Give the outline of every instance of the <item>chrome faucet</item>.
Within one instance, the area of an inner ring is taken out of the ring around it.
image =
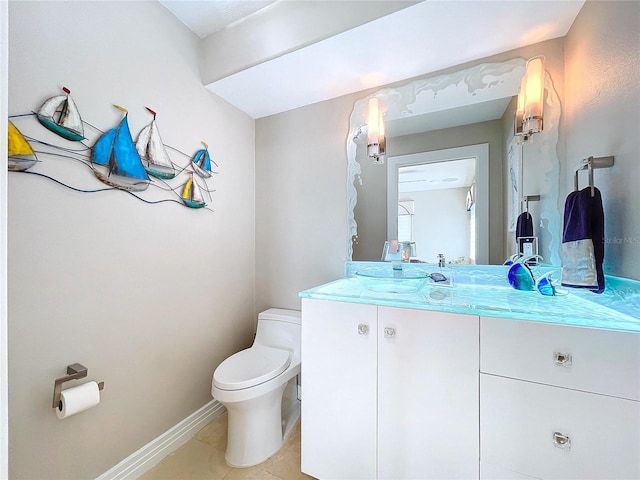
[[[438,267],[440,268],[444,268],[445,266],[446,261],[445,260],[444,254],[440,253],[437,257],[438,261]]]

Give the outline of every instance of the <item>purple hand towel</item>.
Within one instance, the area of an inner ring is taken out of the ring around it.
[[[582,190],[571,192],[567,197],[565,204],[562,251],[562,261],[563,265],[562,278],[562,285],[572,287],[589,289],[596,293],[603,293],[605,286],[605,281],[602,266],[604,255],[604,216],[601,193],[598,189],[594,187],[594,196],[591,195],[591,187]]]
[[[516,232],[516,238],[523,237],[533,237],[533,219],[529,212],[524,212],[519,215],[517,219]]]

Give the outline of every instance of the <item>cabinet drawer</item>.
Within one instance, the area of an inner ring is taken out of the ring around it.
[[[480,385],[481,409],[480,413],[481,449],[481,464],[498,465],[505,471],[511,471],[536,478],[547,479],[640,479],[640,402],[481,374]],[[485,474],[489,469],[481,469]],[[492,478],[484,474],[482,478]]]
[[[640,333],[623,332],[487,317],[481,317],[480,340],[481,372],[630,399],[640,400]]]

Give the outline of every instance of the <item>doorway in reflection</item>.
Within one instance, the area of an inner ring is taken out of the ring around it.
[[[448,262],[460,264],[474,264],[476,259],[475,244],[475,157],[456,160],[435,162],[398,167],[398,189],[397,240],[402,241],[414,242],[416,246],[415,260],[434,263],[441,253]]]
[[[436,263],[439,254],[443,254],[447,262],[462,264],[487,263],[488,253],[487,243],[488,233],[488,144],[474,145],[399,156],[389,158],[387,170],[387,238],[415,242],[416,247],[415,260],[430,263]]]

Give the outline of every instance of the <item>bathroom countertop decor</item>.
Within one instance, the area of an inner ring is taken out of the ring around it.
[[[568,294],[560,296],[545,296],[535,291],[514,290],[509,284],[507,278],[508,266],[449,265],[441,271],[453,280],[453,284],[441,286],[436,282],[431,281],[417,291],[405,293],[387,292],[369,288],[355,273],[367,268],[378,268],[387,264],[392,282],[393,272],[391,264],[376,262],[345,262],[345,277],[323,285],[300,292],[299,297],[440,311],[509,318],[614,330],[640,332],[640,282],[616,277],[607,277],[606,290],[600,295],[578,289],[568,289]],[[403,271],[432,273],[440,271],[435,264],[403,264]],[[557,279],[561,268],[546,266],[534,266],[532,270],[535,277],[554,270],[558,270]]]

